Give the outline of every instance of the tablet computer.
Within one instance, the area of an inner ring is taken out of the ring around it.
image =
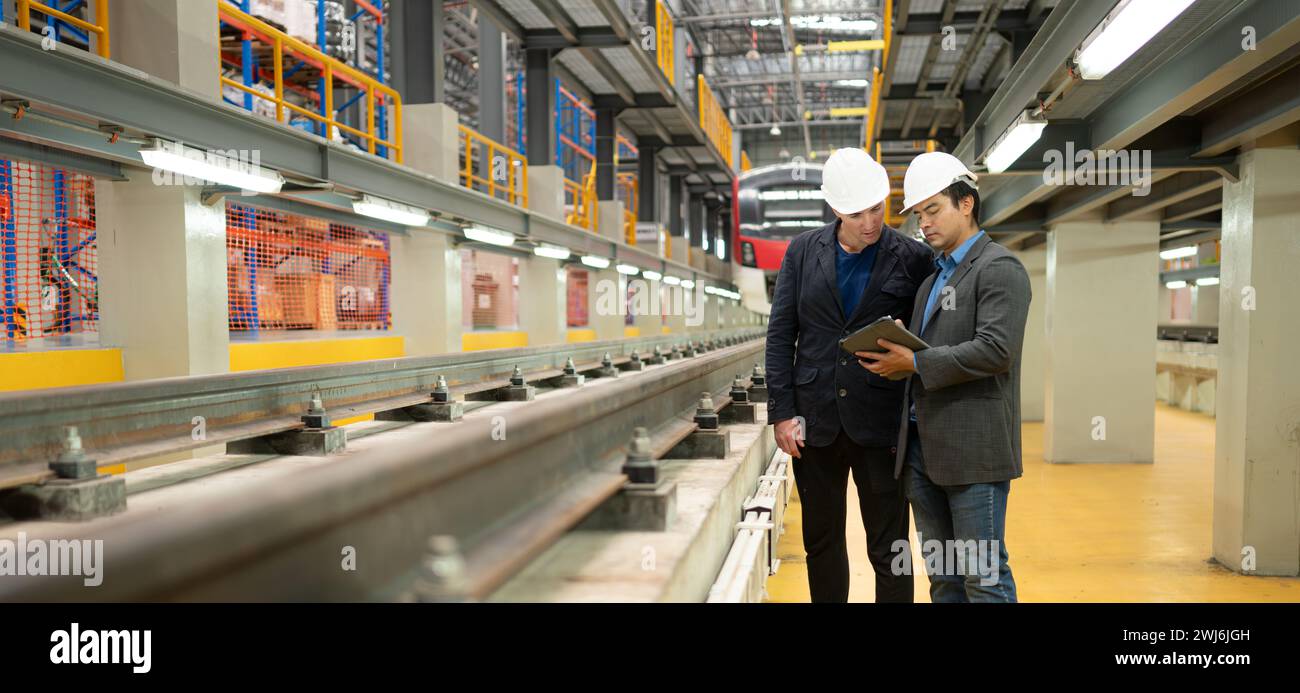
[[[877,340],[882,339],[904,346],[914,351],[926,350],[930,346],[920,338],[905,328],[897,324],[891,316],[884,316],[839,341],[840,347],[850,353],[861,351],[874,352],[883,352],[887,350],[877,344]]]

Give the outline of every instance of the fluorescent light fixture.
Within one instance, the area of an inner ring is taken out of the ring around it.
[[[634,276],[640,272],[640,268],[632,265],[620,263],[616,265],[616,271],[623,275]]]
[[[476,226],[464,228],[463,233],[468,239],[488,244],[506,247],[512,246],[516,240],[516,236],[508,232]]]
[[[1174,281],[1170,281],[1165,284],[1166,288],[1173,289],[1178,289],[1185,288],[1187,285],[1186,281],[1180,280],[1176,280]]]
[[[716,252],[716,257],[719,259],[725,259],[725,245],[726,243],[724,238],[720,236],[717,240],[717,243],[715,248]]]
[[[672,275],[664,275],[662,278],[663,283],[670,285],[680,285],[684,282],[679,278]]]
[[[1185,246],[1183,247],[1173,248],[1161,251],[1158,256],[1164,260],[1170,260],[1193,256],[1197,254],[1197,246]]]
[[[794,15],[789,18],[791,26],[800,29],[851,32],[870,32],[878,28],[878,21],[871,19],[846,19],[842,17],[833,15]],[[748,23],[754,27],[781,26],[781,21],[776,18],[764,18],[751,18]]]
[[[534,254],[541,257],[545,257],[560,260],[568,259],[572,254],[570,250],[563,247],[546,244],[541,244],[533,249]]]
[[[681,286],[685,289],[689,290],[693,290],[696,284],[694,280],[687,279],[683,279],[681,282]]]
[[[1102,79],[1114,69],[1124,62],[1187,8],[1195,0],[1127,0],[1120,3],[1086,39],[1076,54],[1076,60],[1081,78],[1087,80]]]
[[[781,135],[781,129],[778,124],[774,124],[770,131],[770,135],[777,136]]]
[[[824,195],[823,190],[815,189],[780,189],[766,190],[759,193],[760,200],[767,201],[810,200],[824,200]]]
[[[428,223],[430,216],[427,210],[397,202],[369,195],[363,195],[362,199],[353,201],[353,211],[358,214],[406,226],[423,226]]]
[[[999,138],[985,158],[986,169],[992,173],[1002,173],[1041,137],[1042,132],[1046,125],[1046,121],[1035,119],[1027,108]]]
[[[255,163],[257,158],[247,161],[221,153],[196,149],[179,143],[155,139],[148,145],[139,150],[142,159],[147,166],[192,178],[199,179],[213,183],[261,193],[279,193],[285,180],[276,172],[264,169]]]
[[[610,264],[610,260],[603,257],[591,255],[583,255],[580,259],[584,265],[597,269],[604,269],[608,268]]]
[[[1196,279],[1196,286],[1212,286],[1217,285],[1221,282],[1218,277],[1204,277]]]
[[[867,88],[870,84],[869,80],[865,79],[842,79],[834,81],[834,85],[838,87],[861,88]]]
[[[656,281],[662,279],[663,275],[659,272],[651,270],[645,270],[640,273],[643,277],[649,280]]]

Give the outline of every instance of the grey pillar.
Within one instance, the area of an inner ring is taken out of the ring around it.
[[[406,104],[439,103],[444,102],[444,51],[442,39],[444,32],[443,3],[424,0],[391,0],[388,25],[390,32],[393,83]]]
[[[657,192],[657,180],[658,176],[657,165],[659,146],[654,144],[641,143],[638,156],[638,222],[656,222],[660,220]]]
[[[682,194],[685,176],[679,175],[674,175],[669,177],[669,214],[668,218],[669,232],[671,236],[680,237],[684,236],[685,229],[683,209],[683,199]]]
[[[555,165],[554,128],[554,87],[551,68],[552,52],[548,49],[527,49],[526,54],[526,71],[525,80],[527,92],[526,108],[527,144],[527,159],[530,166],[540,166]]]
[[[702,247],[702,242],[705,223],[705,201],[701,194],[697,195],[690,195],[688,206],[690,223],[689,229],[690,245],[697,248]]]
[[[498,142],[504,142],[506,133],[505,90],[504,78],[505,66],[505,42],[501,29],[484,14],[480,12],[478,22],[478,69],[479,133]]]
[[[617,146],[616,118],[619,110],[610,108],[597,108],[596,113],[596,140],[597,190],[598,200],[616,200],[615,188],[616,174],[614,159]]]

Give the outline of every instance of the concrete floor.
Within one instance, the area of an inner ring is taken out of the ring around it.
[[[1023,428],[1025,476],[1013,482],[1008,509],[1007,546],[1021,601],[1030,602],[1300,602],[1300,578],[1243,577],[1210,562],[1215,424],[1211,417],[1157,404],[1155,465],[1048,465],[1042,460],[1042,423],[1026,423]],[[801,514],[796,493],[785,516],[785,532],[778,545],[780,569],[768,582],[769,602],[807,602],[809,597],[800,522]],[[855,502],[850,502],[847,522],[851,576],[850,602],[869,602],[874,600],[873,574],[867,558],[865,534]],[[928,602],[928,582],[923,573],[916,578],[916,602]],[[856,493],[850,478],[850,499]]]

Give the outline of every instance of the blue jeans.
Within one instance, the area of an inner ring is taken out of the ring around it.
[[[915,517],[917,533],[929,577],[931,602],[1017,602],[1016,590],[1004,541],[1006,508],[1010,482],[980,483],[956,486],[939,486],[925,474],[923,453],[914,421],[910,425],[906,464],[902,472],[904,487]]]

